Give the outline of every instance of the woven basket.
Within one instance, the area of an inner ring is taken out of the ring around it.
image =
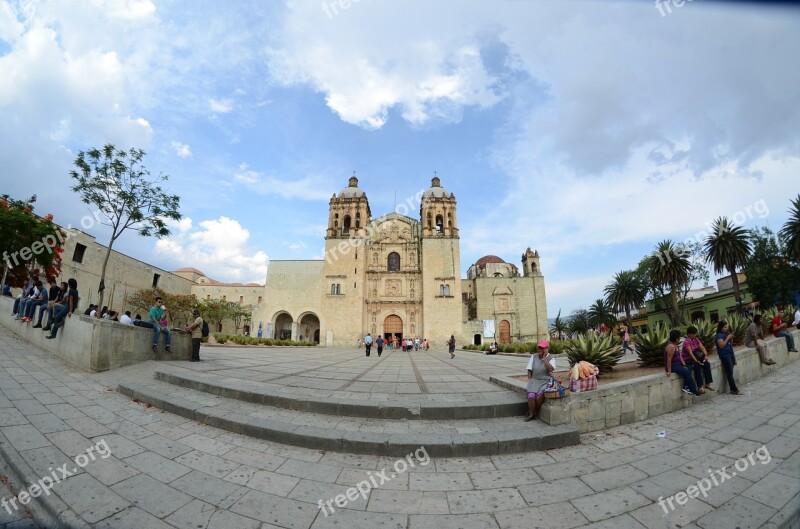
[[[544,395],[546,399],[556,399],[565,397],[569,396],[570,392],[569,388],[564,388],[563,395],[560,395],[558,389],[554,389],[545,391]]]

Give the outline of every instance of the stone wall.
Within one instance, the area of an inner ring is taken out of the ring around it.
[[[191,340],[189,335],[173,332],[171,343],[172,354],[164,353],[164,337],[159,338],[159,354],[152,353],[152,330],[118,323],[90,318],[86,316],[74,314],[58,332],[57,337],[51,340],[46,338],[49,333],[17,320],[10,316],[14,300],[7,297],[0,297],[0,323],[27,341],[53,354],[73,366],[83,370],[95,372],[118,368],[149,360],[189,360],[191,356]]]
[[[698,398],[682,393],[683,378],[675,374],[668,378],[662,373],[630,380],[602,384],[597,390],[571,394],[563,399],[547,399],[541,411],[541,419],[551,425],[573,424],[582,433],[590,432],[648,419],[694,405],[721,393],[727,393],[729,389],[719,358],[713,354],[710,359],[716,392],[709,391],[703,396]],[[768,340],[768,356],[777,362],[771,366],[762,365],[755,349],[746,348],[735,351],[737,364],[734,368],[734,376],[739,389],[746,392],[745,385],[789,363],[800,359],[800,353],[788,352],[784,338]],[[526,383],[511,376],[489,377],[492,382],[525,394]],[[794,331],[795,342],[800,344],[800,332]]]

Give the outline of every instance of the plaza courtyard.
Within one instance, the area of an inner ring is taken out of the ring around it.
[[[525,424],[516,412],[523,396],[488,382],[488,375],[523,373],[526,357],[490,356],[460,350],[452,361],[445,351],[412,352],[390,351],[367,358],[358,348],[322,349],[203,347],[200,362],[149,362],[96,375],[78,371],[0,328],[0,443],[4,464],[4,498],[10,498],[66,463],[74,472],[21,509],[0,509],[0,522],[4,527],[213,528],[372,528],[689,527],[797,527],[800,506],[800,363],[796,362],[743,388],[746,396],[719,395],[687,409],[646,421],[583,435],[571,446],[477,456],[423,457],[425,436],[479,435],[493,429],[546,432],[549,427],[539,421]],[[182,411],[217,408],[233,419],[296,425],[294,436],[311,436],[314,429],[404,437],[407,457],[306,448],[250,435],[254,429],[217,428],[186,417]],[[694,499],[682,494],[724,467],[730,476]],[[80,466],[74,464],[88,448],[104,443],[109,452]],[[149,395],[156,405],[118,392],[123,388]],[[484,416],[473,419],[447,415],[447,408]],[[208,385],[229,390],[228,396],[203,390]],[[363,496],[354,488],[371,482]],[[350,413],[339,415],[331,403]]]

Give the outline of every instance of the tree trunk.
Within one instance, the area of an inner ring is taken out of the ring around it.
[[[626,307],[625,314],[626,312],[626,323],[629,329],[633,328],[632,327],[631,322],[631,313],[630,308]]]
[[[104,281],[106,274],[107,265],[109,260],[112,249],[114,239],[112,237],[109,243],[106,254],[101,271],[100,279],[99,292],[99,296],[97,306],[99,308],[103,307],[104,295],[105,288]],[[100,289],[100,285],[102,285],[102,289]]]
[[[738,311],[741,312],[742,307],[742,303],[739,283],[738,276],[735,270],[735,266],[729,268],[731,275],[733,289]]]
[[[671,312],[673,313],[673,317],[671,319],[673,323],[673,327],[678,327],[684,323],[683,317],[678,305],[678,298],[676,288],[672,288],[670,294],[670,298]]]

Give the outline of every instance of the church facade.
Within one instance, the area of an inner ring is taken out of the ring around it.
[[[455,196],[442,187],[439,178],[433,178],[431,187],[421,195],[419,220],[394,212],[373,219],[366,193],[358,187],[358,180],[353,176],[344,190],[330,199],[324,260],[271,261],[267,273],[264,301],[252,319],[266,326],[264,336],[312,341],[331,346],[353,346],[368,333],[374,336],[427,339],[441,346],[453,334],[459,344],[487,341],[528,341],[547,337],[547,325],[544,280],[540,270],[538,253],[527,251],[523,256],[523,273],[494,255],[483,258],[469,269],[467,278],[462,280],[456,202]],[[483,320],[493,320],[497,337],[483,337]]]

